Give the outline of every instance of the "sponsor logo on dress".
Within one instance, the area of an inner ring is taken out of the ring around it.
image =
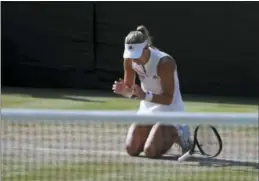
[[[154,74],[153,79],[157,79],[158,77],[159,76],[155,75]]]

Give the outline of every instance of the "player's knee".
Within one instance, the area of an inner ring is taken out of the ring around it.
[[[171,126],[168,126],[158,123],[154,125],[145,144],[144,148],[144,152],[147,157],[154,158],[159,157],[167,151],[168,151],[173,142],[173,139],[170,132]]]
[[[131,156],[138,156],[141,152],[141,151],[136,145],[132,144],[126,144],[125,148],[127,153]]]
[[[162,155],[159,153],[158,152],[158,148],[154,145],[146,144],[144,148],[144,153],[146,157],[151,158],[156,158]]]
[[[141,150],[141,142],[140,144],[139,139],[137,139],[139,135],[138,136],[138,132],[136,128],[136,124],[132,124],[130,128],[129,129],[128,133],[126,137],[126,143],[125,148],[128,154],[132,156],[136,156],[140,154]]]
[[[137,140],[135,138],[134,140],[134,135],[128,135],[126,139],[126,141],[125,148],[127,153],[131,156],[136,156],[140,154],[141,150],[140,151],[140,146]]]

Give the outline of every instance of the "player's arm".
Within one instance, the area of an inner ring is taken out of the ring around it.
[[[174,92],[174,77],[175,63],[174,59],[168,56],[167,57],[163,57],[160,61],[157,68],[157,73],[160,78],[163,93],[159,95],[153,94],[153,96],[151,102],[152,102],[165,105],[169,105],[171,102],[173,98]]]
[[[130,89],[135,83],[135,72],[132,68],[132,61],[129,59],[124,59],[124,81],[127,87],[128,86]]]
[[[113,92],[116,94],[122,95],[122,96],[130,98],[133,96],[133,88],[132,88],[135,82],[135,72],[132,68],[131,64],[131,60],[129,60],[125,59],[123,64],[124,68],[124,79],[119,79],[119,81],[114,81],[114,83],[112,87]]]

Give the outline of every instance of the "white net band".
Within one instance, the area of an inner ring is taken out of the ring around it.
[[[183,112],[167,113],[143,114],[141,115],[131,111],[82,111],[60,110],[48,110],[26,109],[1,109],[1,115],[3,120],[16,121],[38,121],[42,122],[65,121],[81,121],[85,122],[90,121],[118,122],[129,123],[135,122],[140,123],[154,123],[159,122],[165,124],[170,124],[175,123],[179,124],[183,123],[192,125],[213,123],[218,125],[221,124],[225,125],[234,123],[241,125],[254,124],[258,124],[258,113],[187,113]]]

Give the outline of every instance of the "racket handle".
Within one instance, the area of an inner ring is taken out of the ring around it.
[[[191,151],[186,152],[185,154],[178,158],[179,163],[180,162],[184,161],[190,157],[191,155]]]

